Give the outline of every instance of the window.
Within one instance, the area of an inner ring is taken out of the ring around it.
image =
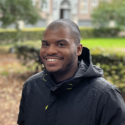
[[[30,0],[32,1],[32,5],[35,6],[36,4],[36,0]]]
[[[80,0],[80,13],[87,14],[88,12],[88,0]]]
[[[49,0],[41,0],[41,7],[42,11],[46,12],[49,11]]]
[[[98,6],[98,0],[91,0],[92,6]]]
[[[61,3],[61,8],[69,9],[70,8],[70,4],[69,1],[65,0]]]

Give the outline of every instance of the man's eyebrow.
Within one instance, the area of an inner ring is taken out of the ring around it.
[[[43,40],[40,42],[47,42],[49,41]]]
[[[63,39],[59,40],[56,42],[69,42],[67,40]]]
[[[67,40],[63,39],[56,41],[57,43],[60,42],[69,42]],[[40,42],[47,42],[49,41],[43,40]]]

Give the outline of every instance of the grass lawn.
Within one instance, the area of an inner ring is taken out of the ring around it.
[[[81,42],[83,45],[84,46],[90,48],[90,49],[95,47],[99,47],[109,49],[115,49],[120,48],[118,49],[123,48],[125,49],[125,38],[123,39],[124,38],[119,39],[121,38],[113,38],[115,39],[111,38],[97,38],[95,39],[85,39],[83,40],[82,38]]]

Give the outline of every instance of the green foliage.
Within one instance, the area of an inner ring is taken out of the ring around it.
[[[105,28],[109,27],[110,22],[113,21],[114,21],[115,25],[115,27],[120,27],[118,28],[123,29],[125,26],[125,1],[123,0],[112,0],[111,2],[101,1],[100,2],[98,7],[94,9],[94,10],[92,14],[92,19],[94,26],[95,26],[99,28]]]
[[[13,31],[9,32],[11,31],[7,31],[5,32],[0,32],[0,43],[3,44],[4,42],[4,44],[12,42],[15,38],[16,40],[16,36],[17,32],[15,31]]]
[[[38,13],[38,9],[34,6],[32,5],[32,1],[30,0],[0,0],[0,12],[1,16],[0,17],[0,21],[2,22],[2,26],[5,27],[6,27],[11,24],[15,24],[17,26],[18,24],[17,25],[18,21],[22,20],[26,22],[25,23],[35,24],[40,18],[40,15]],[[17,27],[15,27],[17,28],[19,27]]]
[[[105,78],[110,82],[114,84],[124,93],[125,93],[125,67],[124,69],[125,63],[125,57],[123,53],[116,55],[118,54],[111,52],[113,53],[108,53],[104,48],[104,50],[95,48],[97,49],[91,50],[91,52],[93,64],[97,65],[103,69],[104,71],[104,78]],[[17,45],[16,48],[18,56],[23,63],[24,64],[32,67],[33,66],[35,65],[36,67],[36,72],[39,69],[43,69],[44,67],[41,61],[39,56],[39,52],[40,48],[38,50],[38,47],[33,47],[25,45]]]
[[[34,28],[30,29],[23,29],[18,31],[14,30],[7,30],[9,29],[5,30],[1,29],[0,32],[0,41],[1,45],[3,42],[4,44],[9,43],[16,41],[27,41],[32,40],[30,41],[37,40],[41,40],[42,38],[43,31],[46,29],[43,28]],[[82,28],[81,26],[80,30],[81,34],[81,38],[83,39],[92,38],[99,37],[97,38],[102,37],[118,37],[118,35],[119,29],[117,28],[106,28],[100,29],[86,28]]]
[[[1,30],[0,33],[0,44],[5,44],[14,42],[18,41],[22,41],[33,40],[31,41],[36,40],[41,40],[42,38],[42,34],[44,29],[42,28],[37,28],[35,29],[24,29],[19,31],[13,30]]]
[[[10,73],[8,71],[4,71],[2,72],[1,73],[2,76],[6,76]]]
[[[80,31],[82,40],[83,39],[90,38],[94,38],[94,29],[92,28],[82,28],[81,26]]]
[[[36,73],[40,68],[40,70],[44,68],[44,65],[43,67],[42,62],[40,58],[39,53],[40,49],[36,48],[32,46],[26,46],[28,45],[24,46],[26,45],[17,44],[15,47],[16,49],[17,57],[21,60],[22,64],[23,64],[30,68],[34,66],[35,68]]]
[[[94,29],[93,34],[95,37],[118,37],[118,32],[119,34],[120,30],[119,28],[100,28],[98,29]]]
[[[97,29],[91,28],[80,28],[81,37],[82,39],[91,38],[95,38],[99,37],[97,38],[102,37],[118,37],[118,32],[119,34],[120,30],[119,28],[101,28]]]
[[[99,54],[99,53],[95,55],[92,54],[92,59],[94,64],[98,65],[100,67],[104,70],[104,78],[105,78],[110,82],[114,84],[123,92],[125,92],[125,71],[124,67],[125,63],[125,56],[119,56],[116,54]]]

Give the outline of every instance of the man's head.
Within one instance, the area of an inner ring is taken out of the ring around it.
[[[49,24],[47,28],[48,29],[55,30],[61,28],[68,28],[70,30],[70,34],[72,38],[74,38],[75,41],[73,41],[77,44],[80,44],[80,41],[81,37],[79,27],[72,21],[68,19],[58,19],[60,20],[56,20]]]
[[[71,74],[76,72],[78,63],[78,56],[81,54],[82,50],[82,46],[80,43],[80,32],[78,26],[73,22],[69,20],[65,19],[60,19],[53,22],[48,26],[44,32],[43,36],[42,45],[40,52],[40,56],[48,72],[53,73]]]

